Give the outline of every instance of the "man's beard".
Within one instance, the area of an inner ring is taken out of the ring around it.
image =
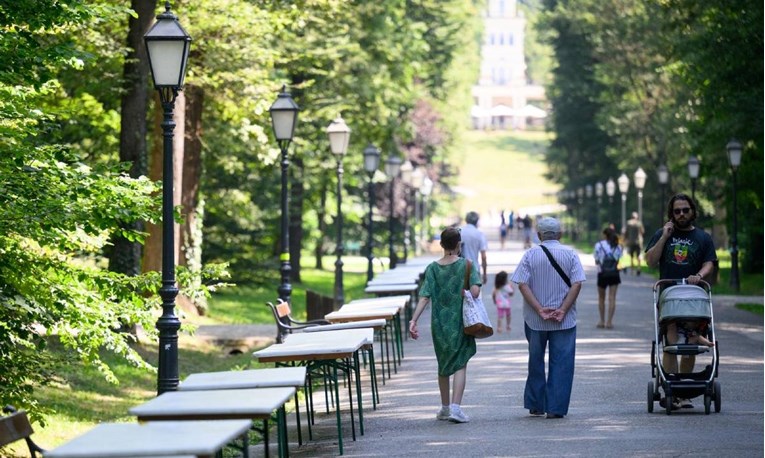
[[[686,219],[682,222],[675,218],[674,220],[674,224],[677,229],[684,230],[688,230],[691,226],[693,222],[693,219]]]

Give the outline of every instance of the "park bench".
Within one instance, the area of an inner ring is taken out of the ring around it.
[[[0,448],[22,439],[26,441],[31,457],[34,458],[45,451],[37,445],[30,437],[34,432],[25,411],[18,411],[11,406],[7,406],[3,408],[3,413],[10,413],[10,415],[0,417]]]
[[[319,320],[299,321],[292,318],[290,305],[279,298],[276,305],[270,302],[265,303],[273,313],[277,329],[276,343],[283,343],[285,338],[294,331],[303,329],[310,326],[326,325],[330,323],[324,319]]]

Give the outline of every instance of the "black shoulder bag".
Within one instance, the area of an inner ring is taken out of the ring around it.
[[[560,266],[555,260],[548,249],[544,245],[540,244],[540,246],[548,258],[550,262],[554,268],[569,288],[572,286],[569,278],[564,272]]]

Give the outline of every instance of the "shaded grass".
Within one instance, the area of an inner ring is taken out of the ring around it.
[[[273,323],[273,316],[265,302],[275,302],[278,296],[277,291],[278,284],[271,285],[242,285],[222,290],[215,293],[209,302],[209,319],[219,324],[262,324]],[[306,290],[311,290],[323,295],[332,297],[334,293],[334,270],[321,270],[303,267],[301,271],[301,283],[292,283],[292,316],[297,319],[306,319]],[[358,257],[349,257],[348,265],[361,265],[358,259],[363,259],[363,273],[358,271],[344,268],[343,282],[346,301],[366,297],[364,290],[366,283],[366,259]],[[334,266],[334,259],[330,262],[328,257],[324,262],[324,266]],[[342,259],[346,264],[346,257]]]
[[[736,308],[750,312],[757,315],[764,315],[764,308],[763,304],[753,303],[739,303],[735,304]]]

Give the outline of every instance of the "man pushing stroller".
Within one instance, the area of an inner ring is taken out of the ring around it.
[[[645,253],[646,263],[651,267],[659,266],[661,280],[685,280],[688,284],[696,285],[713,273],[716,256],[714,244],[709,234],[694,225],[697,215],[696,206],[692,198],[685,194],[677,194],[669,200],[667,212],[668,221],[661,229],[657,230],[647,245]],[[673,321],[666,324],[666,337],[668,344],[676,344],[682,334],[686,339],[684,343],[696,343],[713,347],[713,343],[706,339],[698,329]],[[662,365],[668,373],[678,373],[677,356],[665,352],[662,358]],[[692,373],[695,362],[695,355],[683,355],[680,364],[680,373]],[[678,399],[678,403],[683,407],[694,407],[689,399]]]

